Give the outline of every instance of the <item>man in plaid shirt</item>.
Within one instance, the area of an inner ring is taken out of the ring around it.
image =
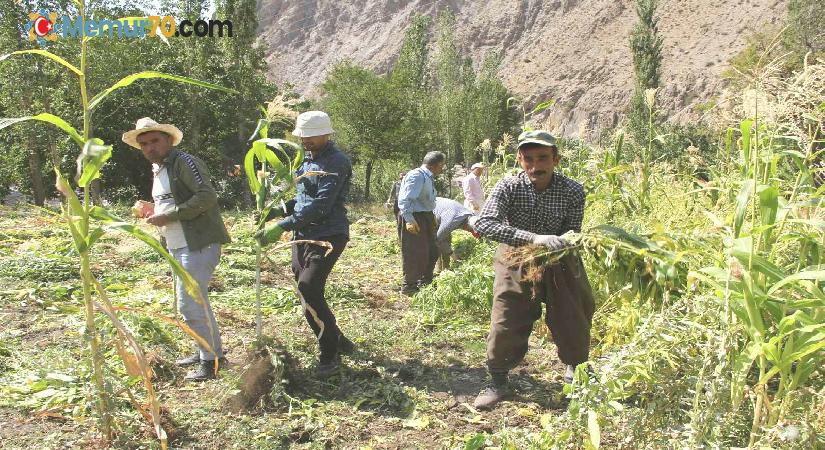
[[[541,317],[541,304],[545,302],[547,310],[545,319],[558,349],[559,358],[567,367],[565,382],[572,382],[574,367],[588,359],[591,323],[594,307],[592,291],[579,255],[569,252],[556,263],[544,267],[540,282],[526,281],[523,267],[512,267],[505,262],[506,256],[513,248],[529,244],[546,246],[552,251],[561,251],[568,245],[561,235],[569,231],[580,232],[583,216],[585,193],[581,184],[554,171],[561,159],[555,138],[547,131],[532,131],[520,134],[517,159],[523,170],[516,176],[505,177],[496,184],[475,225],[477,233],[500,243],[494,258],[494,296],[491,314],[491,329],[487,339],[487,364],[493,383],[478,395],[474,404],[477,408],[488,409],[512,395],[508,382],[508,372],[521,362],[527,351],[529,338],[534,322]]]

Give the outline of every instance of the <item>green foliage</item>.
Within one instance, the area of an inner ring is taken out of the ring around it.
[[[34,254],[25,255],[0,257],[0,278],[18,279],[49,282],[58,282],[77,279],[78,275],[77,270],[70,258],[54,256],[42,256]]]
[[[137,82],[113,92],[101,102],[94,101],[95,137],[114,145],[112,159],[102,170],[99,185],[93,184],[93,193],[100,189],[103,196],[112,201],[135,202],[131,187],[137,187],[140,198],[150,197],[150,166],[141,155],[120,141],[121,134],[132,128],[139,117],[150,116],[161,122],[175,123],[185,134],[180,148],[201,157],[211,169],[214,184],[225,207],[248,206],[243,183],[227,174],[243,160],[245,140],[253,129],[259,113],[256,107],[275,96],[277,88],[265,78],[266,64],[261,47],[252,45],[257,23],[254,0],[226,0],[217,3],[217,16],[230,18],[237,23],[232,38],[196,39],[169,39],[168,44],[156,38],[135,39],[92,39],[87,42],[94,64],[88,68],[87,81],[90,93],[100,92],[132,73],[143,71],[168,73],[234,89],[239,95],[223,95],[213,91],[206,93],[199,87],[179,87],[170,80],[157,79]],[[35,54],[23,54],[0,63],[0,117],[18,117],[47,112],[78,124],[83,119],[75,107],[81,100],[72,72],[62,70],[64,66]],[[52,165],[68,166],[74,162],[73,149],[62,140],[62,136],[44,126],[11,128],[0,133],[0,143],[6,151],[0,152],[0,192],[7,192],[11,186],[33,197],[37,205],[56,194],[49,180]],[[43,7],[58,13],[76,15],[76,8],[69,2],[42,3],[26,2],[9,2],[10,13],[0,17],[4,33],[0,34],[0,56],[15,51],[46,50],[65,61],[79,61],[79,47],[72,39],[58,39],[37,50],[26,38],[21,28],[28,20],[27,13]],[[99,3],[92,6],[97,17],[135,17],[148,15],[140,6],[128,7]],[[177,17],[196,18],[206,11],[205,6],[188,3],[166,5],[163,11]],[[25,89],[34,78],[53,88],[48,90]],[[27,64],[8,64],[14,58]]]
[[[815,58],[825,52],[825,10],[823,10],[821,2],[814,0],[789,0],[788,5],[788,23],[790,28],[787,36],[788,45],[794,48],[798,48],[796,58],[803,57],[810,51]]]
[[[645,101],[645,90],[659,88],[662,57],[662,48],[663,42],[658,33],[657,0],[635,0],[637,15],[639,19],[631,34],[629,43],[633,61],[635,88],[628,111],[628,132],[638,146],[647,146],[649,134],[654,132],[650,128],[649,119],[652,115],[652,106]]]
[[[380,75],[348,62],[340,63],[332,69],[323,85],[326,95],[321,104],[330,112],[337,131],[336,139],[354,155],[354,163],[364,167],[364,199],[368,198],[376,160],[392,159],[408,166],[418,164],[425,153],[434,148],[442,149],[448,156],[447,169],[458,163],[471,163],[477,146],[484,141],[512,131],[517,122],[516,113],[508,104],[509,94],[497,74],[502,58],[497,52],[489,52],[475,70],[470,58],[463,55],[454,32],[454,16],[446,11],[439,16],[436,26],[434,50],[431,54],[428,48],[430,19],[418,15],[407,29],[398,61],[388,74]],[[384,177],[389,183],[395,179],[394,175]]]
[[[783,78],[787,78],[804,67],[806,62],[813,63],[825,55],[825,16],[820,2],[815,0],[789,0],[788,5],[788,13],[785,22],[779,25],[765,27],[746,37],[746,47],[730,60],[730,68],[723,72],[723,77],[731,81],[737,91],[743,89],[755,80],[763,77],[767,74]]]
[[[489,314],[492,298],[492,292],[493,270],[490,262],[495,249],[493,244],[485,242],[478,242],[469,237],[458,241],[456,232],[455,241],[456,253],[468,255],[450,270],[445,270],[435,279],[433,283],[415,296],[414,301],[433,320],[439,317],[453,315],[460,311],[483,317]],[[470,249],[461,248],[469,245]]]

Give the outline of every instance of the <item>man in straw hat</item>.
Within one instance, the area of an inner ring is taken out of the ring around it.
[[[320,357],[316,372],[319,377],[328,377],[340,369],[340,354],[353,352],[353,344],[342,333],[325,299],[325,285],[330,272],[349,241],[349,224],[345,206],[350,188],[352,172],[350,160],[330,138],[333,132],[329,115],[320,111],[309,111],[298,115],[293,135],[301,138],[302,144],[307,153],[303,162],[296,175],[300,176],[312,172],[324,172],[321,174],[301,177],[297,186],[295,199],[290,201],[284,213],[286,217],[258,232],[255,237],[264,245],[277,241],[285,231],[292,231],[294,240],[313,240],[330,242],[333,250],[327,255],[327,248],[311,243],[304,243],[292,246],[292,266],[306,320],[313,331],[319,343]],[[266,219],[275,218],[274,214]]]
[[[479,213],[484,203],[484,193],[480,178],[484,169],[484,165],[481,163],[476,163],[471,166],[469,174],[462,179],[462,183],[463,193],[465,198],[464,202],[464,206],[475,213]]]
[[[221,336],[208,297],[208,285],[220,258],[222,244],[230,242],[230,238],[222,220],[216,193],[205,164],[199,158],[174,148],[182,141],[183,133],[172,124],[160,124],[148,117],[137,120],[135,129],[122,134],[123,142],[142,151],[144,157],[152,163],[153,178],[152,193],[154,202],[145,213],[146,222],[158,226],[170,252],[198,283],[205,304],[199,304],[185,289],[182,280],[178,278],[175,288],[179,299],[179,309],[186,323],[210,348],[198,343],[198,349],[191,356],[175,361],[179,366],[198,366],[186,375],[186,380],[199,381],[215,378],[217,367],[215,359],[224,362]]]
[[[554,252],[565,250],[567,242],[559,236],[569,231],[580,232],[583,216],[585,193],[581,184],[554,171],[561,159],[555,138],[547,131],[529,131],[519,135],[517,159],[523,171],[515,176],[505,177],[496,184],[475,225],[476,230],[482,235],[500,243],[494,258],[494,295],[491,316],[491,328],[487,340],[487,366],[493,383],[478,395],[474,404],[479,409],[489,409],[512,394],[508,382],[508,372],[521,362],[528,349],[528,341],[535,320],[541,318],[541,304],[546,303],[545,320],[557,345],[559,358],[566,366],[565,382],[572,383],[575,366],[588,360],[591,322],[594,311],[593,295],[580,257],[569,249],[557,262],[541,267],[539,280],[528,281],[522,265],[514,266],[506,258],[513,248],[529,244],[545,246]]]

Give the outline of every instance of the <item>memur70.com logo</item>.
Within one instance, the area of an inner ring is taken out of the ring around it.
[[[58,14],[46,11],[35,13],[29,13],[29,21],[26,25],[29,40],[48,41],[55,41],[58,37],[67,38],[90,37],[108,37],[131,38],[158,37],[164,39],[174,37],[233,37],[233,26],[231,20],[198,19],[194,22],[188,19],[182,20],[179,25],[172,16],[127,17],[116,19],[85,19],[66,15],[58,16]]]

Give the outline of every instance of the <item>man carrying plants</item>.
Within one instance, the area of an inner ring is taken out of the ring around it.
[[[420,167],[409,171],[402,181],[398,194],[399,216],[398,223],[401,245],[402,266],[404,279],[401,293],[406,295],[414,293],[423,286],[432,282],[434,269],[439,254],[436,243],[436,233],[437,229],[434,211],[436,198],[435,177],[443,172],[446,158],[442,152],[432,151],[426,154]]]
[[[500,243],[494,258],[494,295],[491,316],[491,328],[487,340],[487,364],[492,383],[475,398],[474,406],[480,409],[490,409],[513,394],[508,383],[508,372],[521,362],[528,349],[528,341],[535,320],[541,317],[541,303],[547,304],[545,319],[557,346],[560,360],[566,365],[565,382],[572,382],[574,367],[588,359],[591,322],[594,311],[593,295],[580,257],[569,250],[553,263],[541,265],[539,275],[528,280],[524,265],[512,265],[508,257],[516,248],[529,244],[545,246],[552,252],[564,251],[568,243],[560,236],[568,231],[579,232],[582,224],[585,195],[582,185],[554,171],[561,159],[555,138],[547,131],[531,131],[520,134],[517,158],[522,170],[518,175],[505,177],[496,184],[475,225],[476,230],[482,235]]]
[[[325,299],[325,285],[330,272],[349,241],[349,225],[345,206],[350,188],[352,172],[350,160],[330,138],[333,131],[329,115],[320,111],[309,111],[298,115],[293,135],[301,138],[302,144],[307,154],[296,175],[298,179],[295,199],[287,203],[285,211],[271,211],[267,221],[284,214],[280,221],[258,232],[256,237],[262,245],[278,241],[284,231],[292,231],[294,240],[313,240],[330,242],[333,250],[327,254],[327,248],[311,243],[303,243],[292,246],[292,267],[307,322],[318,340],[320,349],[320,360],[315,373],[320,377],[327,377],[339,370],[341,362],[340,353],[350,353],[354,350],[353,345],[341,332]]]
[[[179,300],[179,309],[187,325],[210,346],[214,353],[201,344],[193,355],[176,361],[179,366],[198,365],[184,379],[191,381],[200,381],[215,378],[217,367],[214,360],[224,361],[220,332],[208,298],[208,285],[220,258],[222,244],[230,242],[230,238],[222,220],[216,193],[206,166],[199,158],[174,148],[182,141],[183,133],[172,124],[159,124],[150,118],[142,118],[137,121],[135,129],[122,134],[123,142],[142,151],[144,157],[152,163],[153,178],[152,193],[154,202],[140,214],[150,224],[158,226],[170,252],[198,283],[205,304],[201,305],[185,290],[182,280],[178,279],[175,287]]]

